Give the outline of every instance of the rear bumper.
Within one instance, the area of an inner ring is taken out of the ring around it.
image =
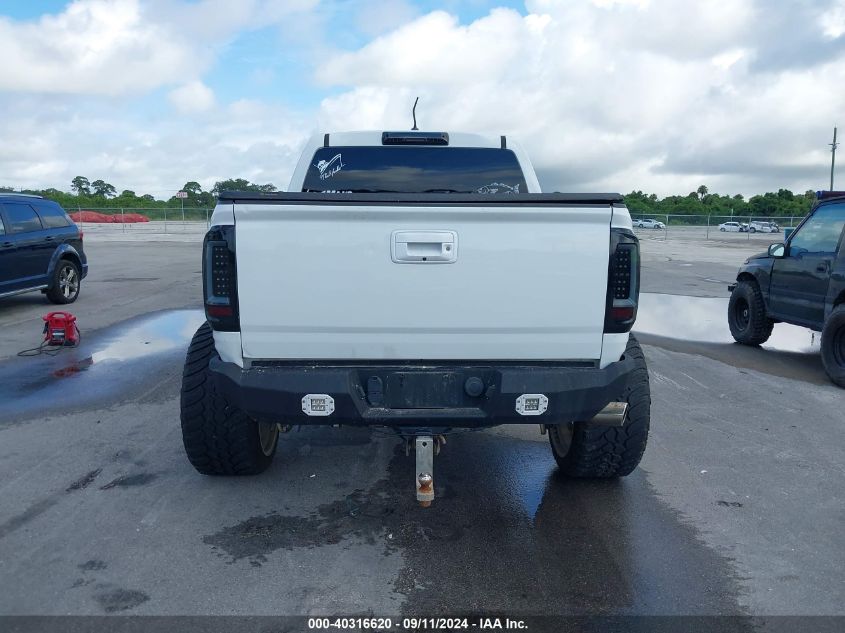
[[[502,424],[557,424],[579,420],[590,420],[610,402],[617,400],[624,392],[630,372],[635,368],[633,359],[624,358],[603,368],[550,363],[525,365],[503,364],[386,365],[373,363],[352,365],[310,364],[281,364],[256,366],[246,369],[213,358],[209,368],[216,385],[230,403],[257,419],[295,425],[324,425],[328,424],[466,428],[484,427]],[[303,411],[303,397],[307,394],[328,394],[334,399],[334,413],[324,417],[308,416]],[[520,415],[516,410],[517,398],[523,394],[543,394],[548,400],[548,408],[541,415]],[[480,396],[470,395],[467,385],[469,378],[481,390]]]

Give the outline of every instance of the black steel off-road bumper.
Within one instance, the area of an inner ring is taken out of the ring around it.
[[[602,369],[589,363],[479,364],[396,365],[365,363],[355,365],[335,364],[267,363],[243,369],[234,364],[212,359],[209,368],[216,387],[230,403],[257,419],[295,425],[325,425],[329,424],[470,428],[516,423],[531,424],[552,424],[591,419],[609,403],[618,399],[624,392],[629,375],[635,368],[634,359],[624,358]],[[303,411],[303,397],[308,394],[327,394],[334,399],[334,411],[326,417],[309,416]],[[516,411],[517,398],[524,394],[543,394],[548,400],[547,408],[541,415],[522,415]]]

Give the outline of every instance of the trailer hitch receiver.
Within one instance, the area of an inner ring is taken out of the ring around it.
[[[435,439],[430,436],[418,436],[415,440],[415,446],[416,466],[415,470],[416,476],[416,482],[417,498],[421,507],[429,507],[434,499],[434,490],[433,463],[435,447]]]

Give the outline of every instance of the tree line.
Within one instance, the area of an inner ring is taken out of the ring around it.
[[[67,210],[104,208],[145,209],[176,208],[214,208],[217,194],[222,191],[231,190],[269,192],[278,190],[273,184],[256,184],[242,178],[235,178],[217,181],[210,191],[205,191],[197,181],[186,182],[180,189],[188,194],[186,199],[177,198],[175,194],[167,198],[159,199],[150,194],[139,195],[135,192],[127,189],[119,193],[113,185],[101,179],[91,181],[87,177],[79,176],[72,179],[69,192],[61,191],[55,188],[17,190],[11,187],[0,187],[0,192],[15,192],[39,195],[57,202]]]
[[[813,190],[797,194],[787,189],[752,196],[747,199],[741,195],[726,195],[711,193],[706,185],[701,185],[697,190],[684,196],[673,195],[660,198],[655,194],[647,194],[641,191],[634,191],[624,196],[627,207],[633,216],[700,215],[774,218],[779,217],[801,217],[807,214],[816,198]],[[101,179],[91,180],[79,175],[71,181],[70,192],[64,192],[54,188],[21,191],[43,196],[56,201],[68,210],[91,208],[180,208],[214,208],[218,192],[229,190],[269,192],[277,190],[273,184],[256,184],[242,178],[236,178],[217,181],[210,191],[204,191],[197,181],[186,182],[180,189],[188,194],[184,202],[174,195],[165,199],[158,199],[150,194],[139,195],[130,190],[124,190],[118,194],[115,187]],[[14,192],[13,188],[0,186],[0,192]]]
[[[635,191],[625,196],[625,202],[631,214],[635,216],[696,215],[728,216],[773,218],[792,217],[802,217],[807,214],[816,198],[815,192],[811,190],[798,194],[786,189],[755,195],[747,199],[741,195],[723,195],[711,193],[705,185],[701,185],[695,192],[691,192],[685,196],[668,196],[661,199],[654,194],[647,194],[641,191]]]

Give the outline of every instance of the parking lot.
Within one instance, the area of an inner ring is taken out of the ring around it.
[[[634,227],[635,233],[642,238],[666,240],[695,241],[713,241],[731,244],[764,245],[776,241],[783,240],[783,230],[776,233],[768,233],[760,231],[751,232],[727,231],[721,231],[718,225],[707,226],[703,224],[698,225],[670,224],[662,228]],[[796,223],[801,219],[796,219]]]
[[[0,612],[7,614],[299,614],[457,614],[482,611],[508,614],[691,615],[843,615],[845,429],[842,390],[828,383],[811,333],[778,325],[771,343],[760,350],[731,344],[723,309],[737,265],[778,236],[729,234],[708,242],[698,238],[699,227],[668,241],[643,232],[643,301],[637,329],[649,362],[653,403],[651,437],[641,468],[621,482],[569,481],[557,477],[547,441],[534,424],[452,435],[435,463],[439,497],[430,509],[419,509],[413,496],[413,461],[392,434],[345,428],[295,431],[282,436],[276,461],[266,473],[254,478],[211,478],[198,475],[184,457],[179,427],[179,389],[184,351],[201,318],[200,231],[169,237],[85,233],[91,272],[72,311],[79,319],[83,344],[53,357],[20,358],[15,354],[40,342],[42,315],[52,309],[38,292],[0,301]]]

